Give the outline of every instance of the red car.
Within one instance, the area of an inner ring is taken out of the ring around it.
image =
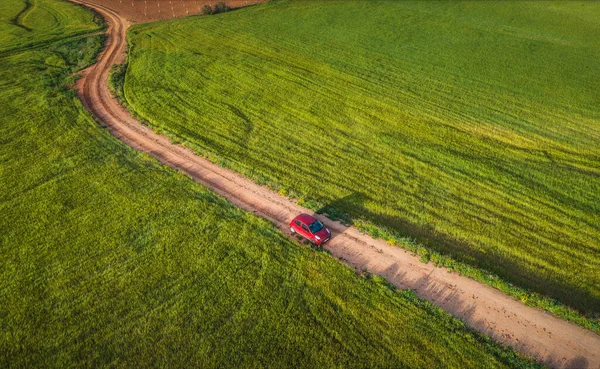
[[[312,216],[307,214],[300,214],[293,219],[290,223],[290,230],[293,235],[297,233],[307,239],[312,243],[319,246],[330,240],[331,234],[330,230],[323,225],[322,223]]]

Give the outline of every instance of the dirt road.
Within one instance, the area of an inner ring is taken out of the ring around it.
[[[454,315],[463,319],[473,328],[554,368],[582,368],[600,369],[600,336],[575,325],[557,318],[543,311],[526,306],[520,302],[486,285],[429,264],[423,264],[415,257],[403,250],[360,233],[357,229],[317,216],[324,223],[333,231],[334,237],[326,246],[332,255],[358,270],[366,270],[385,277],[398,288],[415,290],[418,296],[428,300]],[[78,92],[85,106],[119,139],[138,150],[149,153],[163,163],[184,172],[241,208],[273,221],[284,232],[288,233],[287,224],[297,214],[302,212],[313,213],[276,193],[258,185],[236,173],[213,164],[182,147],[172,144],[168,138],[157,134],[131,117],[110,94],[107,82],[108,74],[112,65],[123,60],[123,54],[126,49],[126,32],[129,25],[119,14],[103,5],[94,4],[85,0],[72,0],[93,8],[104,16],[109,26],[107,42],[97,64],[87,69],[77,84]]]

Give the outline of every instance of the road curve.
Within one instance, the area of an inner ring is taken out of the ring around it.
[[[439,306],[453,315],[462,319],[470,326],[504,344],[510,345],[518,351],[554,368],[600,369],[600,336],[541,310],[529,307],[491,287],[428,263],[424,264],[405,250],[389,245],[384,240],[376,240],[351,227],[346,227],[339,223],[317,215],[333,232],[334,237],[325,247],[334,256],[354,268],[383,276],[398,288],[414,290],[418,296]],[[82,72],[82,77],[77,83],[78,93],[85,106],[112,134],[131,147],[150,154],[164,164],[182,171],[239,207],[274,222],[284,232],[288,232],[287,225],[294,216],[302,212],[313,213],[299,206],[287,198],[254,183],[241,175],[212,163],[185,148],[171,143],[168,138],[157,134],[137,121],[112,97],[108,87],[108,75],[112,65],[122,61],[126,47],[126,32],[130,24],[117,13],[103,5],[94,3],[90,0],[71,0],[95,10],[103,16],[108,24],[106,45],[96,64]]]

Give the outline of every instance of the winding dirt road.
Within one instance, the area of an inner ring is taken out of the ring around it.
[[[531,308],[493,288],[431,264],[424,264],[403,249],[388,245],[385,241],[373,239],[354,228],[350,228],[321,216],[316,216],[333,231],[334,238],[325,246],[332,255],[358,270],[365,270],[385,277],[398,288],[414,290],[418,296],[435,304],[454,315],[466,321],[468,325],[489,336],[554,368],[581,368],[600,369],[600,336],[538,309]],[[87,0],[71,0],[94,9],[104,17],[108,24],[106,44],[97,64],[85,70],[77,85],[79,95],[87,109],[118,138],[133,148],[150,154],[164,164],[182,171],[238,206],[272,221],[284,232],[289,233],[287,225],[294,216],[302,212],[313,213],[279,194],[258,185],[236,173],[213,164],[182,147],[172,144],[168,138],[157,134],[147,127],[137,122],[110,94],[107,81],[111,66],[122,61],[126,47],[126,34],[129,24],[119,14],[103,5]]]

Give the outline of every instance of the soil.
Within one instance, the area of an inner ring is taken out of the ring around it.
[[[384,240],[376,240],[352,227],[348,227],[319,215],[314,215],[333,231],[333,238],[324,246],[332,255],[361,273],[365,271],[383,276],[399,289],[413,289],[418,296],[435,304],[453,315],[462,319],[471,327],[551,367],[558,368],[600,368],[600,336],[579,326],[558,318],[544,311],[526,306],[521,302],[491,287],[434,265],[421,263],[417,257],[398,247],[388,245]],[[92,7],[105,18],[108,24],[106,45],[96,64],[85,70],[77,84],[78,93],[87,109],[118,138],[133,148],[150,154],[161,162],[185,173],[239,207],[271,221],[285,233],[289,234],[288,224],[293,217],[300,213],[313,213],[290,200],[230,170],[218,166],[169,140],[136,121],[110,94],[107,81],[111,66],[122,61],[126,47],[126,31],[134,16],[120,15],[119,7],[111,8],[120,0],[104,1],[105,5],[95,4],[90,0],[71,0]]]
[[[183,17],[193,15],[200,14],[203,6],[207,4],[212,6],[218,2],[224,0],[91,0],[89,4],[96,4],[107,7],[115,11],[130,23],[139,23]],[[266,0],[228,0],[223,1],[231,8],[237,8],[252,5],[266,1]]]

